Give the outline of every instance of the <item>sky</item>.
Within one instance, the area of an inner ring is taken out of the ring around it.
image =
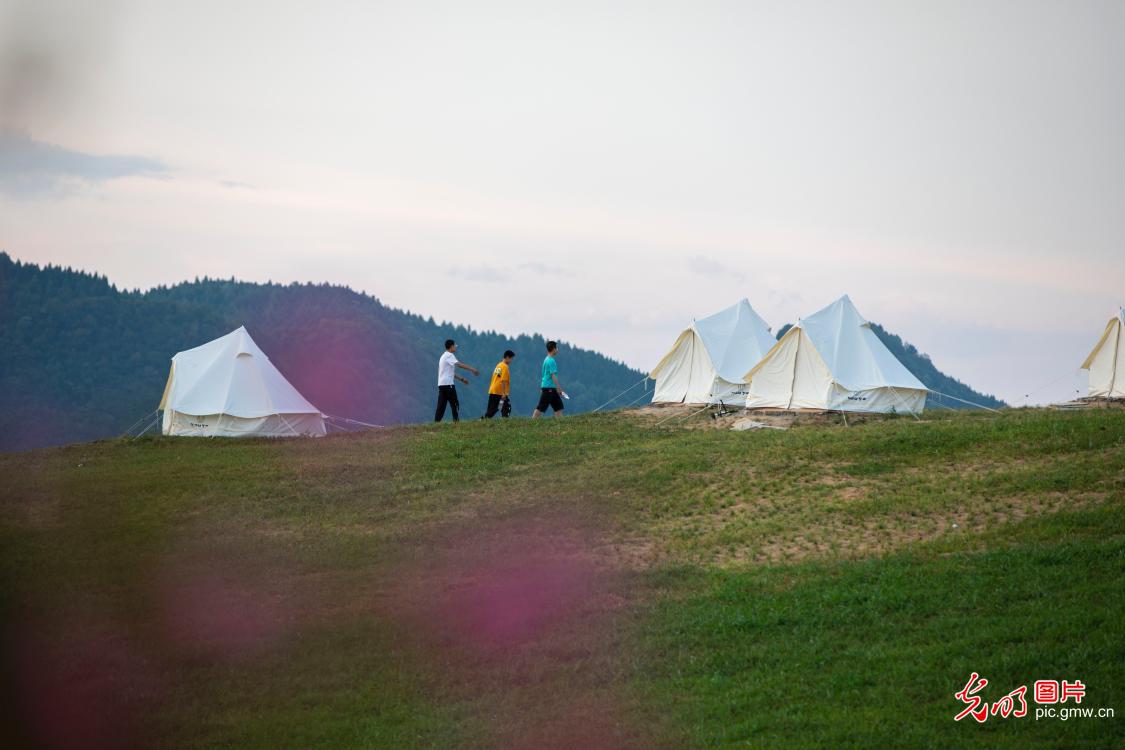
[[[746,297],[775,330],[849,293],[862,314],[919,347],[945,372],[1013,403],[1040,403],[1073,397],[1086,383],[1078,368],[1125,294],[1125,2],[1077,0],[888,0],[881,2],[353,2],[0,0],[0,248],[18,259],[102,272],[120,287],[143,288],[206,276],[261,281],[325,281],[347,285],[419,314],[507,333],[536,332],[604,352],[644,371],[653,367],[686,324]]]

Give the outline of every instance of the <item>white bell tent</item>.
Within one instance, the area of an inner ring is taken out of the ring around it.
[[[1089,385],[1088,396],[1096,398],[1125,398],[1125,340],[1125,308],[1121,308],[1117,314],[1109,320],[1101,337],[1081,367],[1089,371]]]
[[[744,374],[759,361],[775,342],[766,324],[744,298],[736,304],[713,315],[697,320],[680,334],[671,349],[651,371],[650,376],[656,381],[652,403],[709,403],[740,401],[745,397]]]
[[[802,409],[883,413],[896,412],[920,413],[924,406],[928,389],[886,348],[846,295],[793,326],[744,378],[749,384],[746,408]]]
[[[291,385],[251,338],[243,326],[235,331],[195,348],[178,353],[173,357],[170,373],[159,408],[163,411],[162,431],[164,435],[237,437],[244,436],[322,436],[326,434],[324,415],[312,405]]]

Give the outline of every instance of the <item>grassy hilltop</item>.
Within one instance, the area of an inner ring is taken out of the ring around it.
[[[116,747],[582,747],[1121,747],[1125,735],[1125,411],[1056,412],[1027,410],[994,415],[941,412],[926,417],[743,433],[667,428],[624,414],[419,426],[311,441],[146,439],[96,443],[0,457],[0,580],[6,739]],[[1080,679],[1088,686],[1083,706],[1115,708],[1116,719],[952,721],[962,705],[953,697],[974,670],[988,677],[987,702],[1037,679]]]

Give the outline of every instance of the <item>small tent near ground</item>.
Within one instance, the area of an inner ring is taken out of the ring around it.
[[[656,381],[653,403],[709,403],[741,401],[745,396],[743,375],[761,359],[775,342],[767,324],[756,314],[747,299],[713,315],[697,320],[680,334],[671,349],[651,371],[650,376]]]
[[[1081,367],[1089,371],[1089,387],[1088,396],[1094,398],[1125,398],[1125,308],[1121,308],[1117,314],[1109,320],[1101,337]]]
[[[781,338],[756,366],[743,376],[748,383],[747,408],[803,409],[879,413],[899,412],[920,413],[924,408],[927,388],[886,348],[846,295],[796,324]]]
[[[177,353],[173,358],[169,376],[159,408],[163,411],[162,431],[164,435],[237,437],[246,436],[322,436],[326,434],[324,415],[312,405],[291,385],[251,338],[243,326],[233,332],[195,348]]]

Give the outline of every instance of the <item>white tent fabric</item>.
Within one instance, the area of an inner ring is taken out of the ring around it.
[[[927,388],[894,357],[845,295],[825,308],[802,320],[785,334],[757,365],[743,376],[749,384],[746,404],[748,408],[808,409],[865,412],[899,412],[920,413],[924,408]]]
[[[1089,388],[1088,393],[1089,397],[1125,398],[1125,308],[1121,308],[1117,314],[1109,320],[1101,337],[1082,365],[1082,369],[1089,370]]]
[[[743,375],[761,359],[774,343],[767,324],[753,309],[747,299],[743,299],[734,305],[713,315],[697,320],[680,334],[671,349],[651,371],[650,375],[656,382],[653,403],[708,403],[741,401],[746,393]]]
[[[243,326],[233,332],[195,348],[177,353],[173,358],[169,376],[159,408],[163,410],[162,430],[165,435],[238,437],[243,436],[323,436],[326,432],[323,415],[290,384],[255,343]]]

